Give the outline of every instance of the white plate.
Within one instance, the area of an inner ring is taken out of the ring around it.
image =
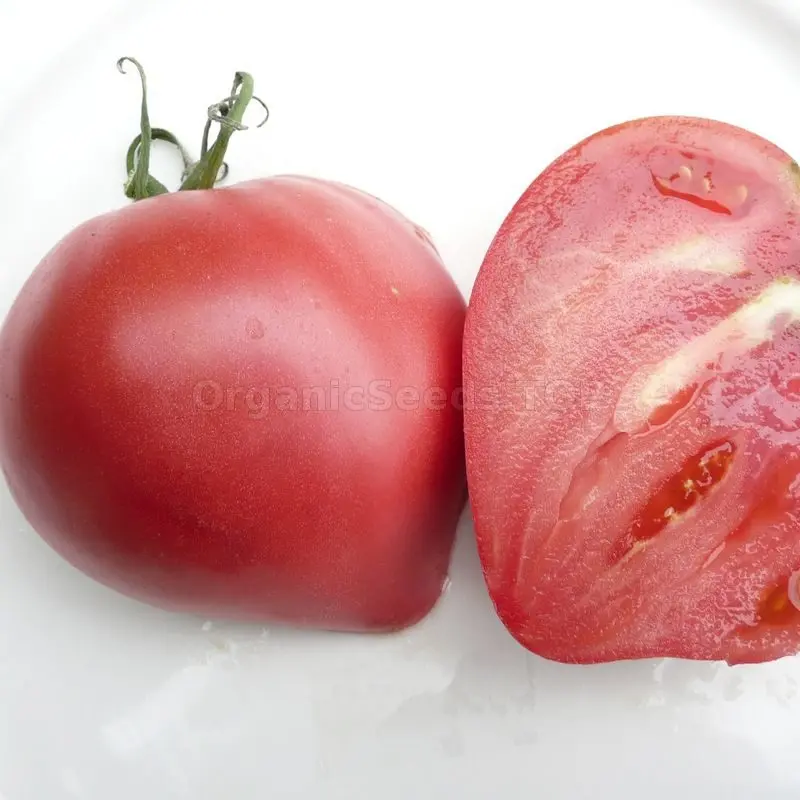
[[[0,797],[4,800],[269,800],[285,798],[332,800],[478,798],[705,800],[795,800],[800,792],[800,658],[736,670],[715,664],[651,661],[571,668],[525,654],[497,621],[482,583],[467,517],[461,528],[448,595],[425,623],[396,637],[368,638],[215,625],[150,609],[104,590],[65,565],[32,533],[2,488],[0,542]],[[551,4],[505,0],[486,2],[311,0],[218,2],[219,12],[202,2],[75,0],[63,3],[4,1],[0,75],[2,176],[0,310],[4,315],[22,281],[52,243],[84,218],[122,204],[123,149],[136,131],[139,97],[135,76],[116,73],[117,57],[136,55],[149,71],[152,120],[198,140],[206,106],[225,94],[235,69],[250,70],[273,115],[266,129],[237,135],[229,152],[233,180],[279,172],[304,172],[354,183],[385,198],[430,230],[466,295],[493,233],[521,191],[550,160],[583,136],[616,121],[652,113],[699,114],[743,125],[800,154],[800,12],[793,0],[560,0]],[[160,154],[156,173],[175,183],[179,172]]]

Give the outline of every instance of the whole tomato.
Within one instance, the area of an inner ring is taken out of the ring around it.
[[[800,168],[784,151],[752,133],[719,122],[690,118],[661,117],[633,121],[598,133],[570,149],[533,182],[506,219],[484,261],[470,301],[464,347],[465,430],[469,486],[486,582],[500,616],[513,635],[530,650],[554,660],[581,663],[664,656],[744,662],[765,661],[796,653],[800,647]]]
[[[212,189],[229,138],[253,93],[251,77],[239,73],[231,97],[211,110],[222,126],[219,138],[187,176],[181,191],[169,194],[146,172],[151,135],[144,98],[138,162],[128,188],[136,203],[84,223],[59,243],[37,267],[13,305],[0,336],[0,461],[13,495],[35,530],[74,566],[118,591],[166,608],[246,620],[278,621],[343,630],[392,630],[416,622],[433,607],[443,589],[456,525],[465,497],[460,381],[464,301],[426,235],[385,203],[350,187],[305,177],[278,177]]]

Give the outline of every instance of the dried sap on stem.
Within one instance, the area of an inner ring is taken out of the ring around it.
[[[464,348],[465,390],[503,391],[547,375],[571,385],[571,404],[547,396],[521,411],[510,404],[465,409],[467,468],[480,555],[496,609],[509,631],[529,649],[551,659],[581,663],[662,656],[739,661],[768,661],[800,651],[800,615],[797,611],[800,542],[795,531],[800,499],[795,491],[800,457],[800,399],[791,392],[800,377],[796,358],[800,297],[800,248],[794,243],[800,200],[793,161],[776,146],[746,131],[707,119],[662,117],[639,120],[601,132],[569,150],[532,183],[506,219],[485,257],[468,308]]]

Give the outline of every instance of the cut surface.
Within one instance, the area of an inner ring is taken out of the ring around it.
[[[465,414],[468,475],[479,548],[487,583],[500,618],[520,643],[544,657],[578,663],[665,656],[747,662],[770,660],[800,651],[800,265],[797,169],[789,157],[775,146],[743,130],[708,120],[663,117],[639,120],[601,132],[566,152],[529,187],[503,224],[484,261],[470,301],[464,347]]]

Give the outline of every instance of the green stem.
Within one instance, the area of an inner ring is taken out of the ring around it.
[[[200,161],[195,162],[177,138],[168,130],[161,128],[151,128],[147,102],[147,86],[144,70],[138,61],[129,57],[123,57],[116,63],[120,72],[125,73],[124,63],[129,62],[135,66],[140,76],[142,91],[140,132],[129,146],[126,159],[128,179],[125,185],[125,195],[136,201],[169,192],[165,186],[149,174],[151,149],[154,141],[159,140],[168,142],[178,148],[183,162],[182,183],[179,190],[210,189],[229,174],[224,158],[230,138],[235,130],[247,130],[242,120],[249,103],[254,100],[264,108],[265,116],[258,126],[264,125],[269,117],[269,111],[263,101],[253,95],[254,80],[248,73],[236,72],[230,96],[208,108],[208,118],[203,135]],[[212,122],[219,122],[220,130],[213,145],[207,146]]]
[[[152,128],[152,141],[165,141],[174,146],[178,149],[183,165],[183,170],[181,176],[183,182],[197,163],[174,134],[164,128]],[[126,165],[129,176],[136,169],[136,159],[143,135],[138,134],[130,144],[126,158]],[[161,191],[148,192],[148,196],[169,192],[162,184],[150,175],[148,179],[155,188],[160,187]],[[229,169],[227,163],[224,163],[216,182],[222,182],[227,176]]]
[[[129,156],[135,156],[138,149],[138,158],[134,167],[133,158],[129,158],[128,167],[128,179],[125,185],[125,195],[134,200],[139,200],[166,193],[167,189],[159,182],[150,176],[149,169],[153,132],[150,125],[147,102],[147,87],[145,74],[141,65],[137,60],[130,57],[122,57],[117,63],[118,70],[124,74],[126,61],[133,64],[139,73],[142,90],[141,121],[140,120],[141,131],[138,144],[133,149],[133,153],[129,152]]]
[[[178,149],[183,163],[184,175],[188,174],[194,163],[188,152],[177,138],[168,130],[161,128],[152,128],[151,133],[152,141],[164,141],[173,145]],[[142,134],[138,134],[130,145],[126,158],[126,166],[129,174],[135,170],[136,166],[136,159],[140,145],[142,141]]]
[[[195,165],[181,185],[180,190],[211,189],[216,181],[224,164],[224,156],[231,137],[235,131],[248,129],[242,122],[246,108],[253,98],[254,80],[248,73],[236,72],[231,95],[220,103],[211,106],[208,111],[208,119],[203,139],[203,151],[200,161]],[[214,144],[208,149],[208,136],[210,124],[215,121],[220,124],[220,130]]]
[[[151,141],[165,141],[177,147],[181,156],[183,163],[182,179],[186,176],[193,165],[191,157],[177,138],[170,132],[161,128],[152,128],[151,133]],[[129,147],[126,158],[126,166],[128,175],[133,175],[137,167],[137,159],[143,138],[142,134],[138,134]],[[152,176],[148,174],[145,196],[149,197],[169,192],[167,188]],[[142,199],[139,197],[135,197],[132,182],[126,188],[126,195],[134,199]]]

